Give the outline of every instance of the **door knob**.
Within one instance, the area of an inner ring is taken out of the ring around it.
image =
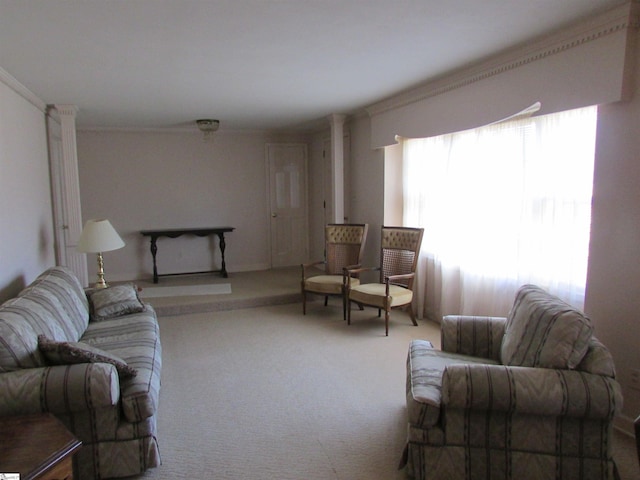
[[[278,216],[277,213],[272,213],[271,216],[272,218],[276,218]]]

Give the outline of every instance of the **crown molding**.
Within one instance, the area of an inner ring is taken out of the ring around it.
[[[93,127],[89,126],[83,127],[77,127],[77,132],[96,133],[127,133],[134,134],[149,133],[172,134],[185,134],[202,135],[202,132],[195,126],[165,127]],[[285,129],[280,130],[274,129],[243,129],[225,128],[214,133],[215,136],[236,135],[294,135],[303,136],[311,133],[307,130]]]
[[[46,103],[44,102],[29,90],[16,79],[6,71],[0,67],[0,81],[10,88],[16,93],[40,110],[41,112],[46,113],[47,109]]]
[[[405,91],[364,108],[369,115],[373,116],[460,88],[546,58],[624,30],[638,28],[638,12],[639,4],[635,2],[629,3],[608,11],[600,15],[547,35],[538,39],[504,51],[479,62],[429,81],[417,87]]]

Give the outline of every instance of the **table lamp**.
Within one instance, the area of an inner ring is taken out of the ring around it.
[[[125,244],[121,238],[107,219],[94,219],[86,221],[77,246],[78,251],[84,253],[97,253],[98,269],[98,281],[95,285],[95,288],[106,288],[108,285],[105,280],[104,273],[104,267],[102,253],[122,248]]]

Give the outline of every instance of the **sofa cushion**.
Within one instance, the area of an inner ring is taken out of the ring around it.
[[[504,365],[569,369],[575,369],[586,354],[593,331],[592,323],[583,313],[535,285],[525,285],[519,289],[513,306],[508,317],[501,349],[501,360]]]
[[[83,333],[88,323],[88,302],[80,283],[67,267],[52,267],[40,275],[15,298],[9,300],[0,306],[0,372],[26,368],[41,367],[47,365],[38,347],[37,336],[42,334],[56,341],[77,341]]]
[[[43,335],[38,335],[38,346],[48,362],[53,365],[65,365],[83,363],[107,363],[115,366],[119,374],[124,377],[137,376],[137,370],[131,367],[122,359],[118,356],[82,342],[57,342],[49,339]]]
[[[0,372],[7,372],[27,368],[32,368],[45,366],[45,361],[37,345],[37,334],[32,325],[25,317],[25,313],[22,306],[25,302],[18,299],[12,299],[0,306]]]
[[[66,267],[58,266],[49,269],[41,274],[26,288],[18,295],[22,297],[31,297],[44,304],[51,303],[50,314],[47,323],[55,322],[65,334],[63,340],[72,341],[77,341],[85,331],[89,320],[89,306],[84,290],[79,281],[72,271]],[[45,330],[36,329],[37,332],[46,334]]]
[[[120,316],[144,311],[145,307],[143,303],[139,299],[136,287],[131,284],[123,284],[101,289],[94,289],[88,295],[90,303],[91,320],[95,321],[99,321]]]
[[[161,348],[158,325],[153,308],[149,305],[145,305],[145,311],[98,322],[91,322],[81,340],[86,343],[114,354],[121,358],[138,371],[137,377],[121,379],[121,399],[124,414],[128,421],[137,422],[146,419],[158,410],[161,368]]]

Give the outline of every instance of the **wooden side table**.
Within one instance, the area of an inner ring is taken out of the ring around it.
[[[31,415],[0,417],[0,473],[20,473],[20,480],[73,480],[72,456],[81,446],[81,442],[73,436],[59,420],[49,413]]]

